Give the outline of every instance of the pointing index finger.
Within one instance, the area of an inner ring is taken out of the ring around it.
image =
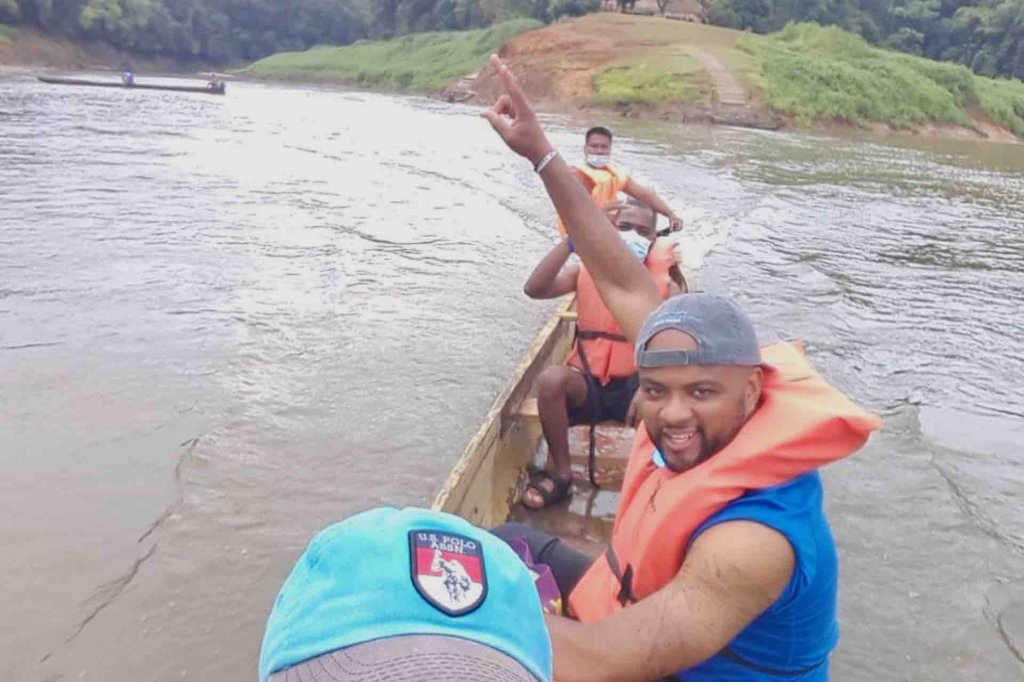
[[[506,91],[518,110],[526,103],[523,95],[519,88],[514,76],[501,59],[496,55],[491,55],[491,63],[496,69],[502,81]]]

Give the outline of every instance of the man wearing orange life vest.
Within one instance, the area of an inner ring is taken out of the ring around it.
[[[611,164],[613,134],[607,127],[597,126],[586,131],[584,151],[585,165],[572,165],[572,170],[583,185],[590,193],[592,198],[597,205],[606,210],[610,209],[618,204],[618,195],[621,191],[643,204],[652,207],[656,212],[668,217],[670,230],[677,231],[682,228],[682,221],[654,191],[631,178],[625,170]],[[557,221],[557,227],[561,236],[565,237],[567,233],[560,215]]]
[[[828,657],[839,636],[836,620],[837,556],[823,508],[819,467],[854,453],[881,423],[826,383],[794,344],[779,343],[759,350],[751,322],[736,304],[712,294],[684,294],[665,301],[553,148],[505,65],[491,57],[507,91],[484,116],[512,150],[533,162],[605,304],[635,348],[640,377],[642,420],[627,468],[609,550],[587,568],[580,555],[556,539],[524,526],[496,530],[501,536],[527,534],[535,562],[549,564],[576,618],[548,617],[554,654],[555,678],[560,682],[617,680],[794,680],[820,682],[828,679]]]
[[[594,444],[594,425],[606,419],[626,423],[637,386],[637,371],[630,345],[601,301],[591,276],[577,264],[565,264],[573,248],[570,239],[556,245],[539,263],[524,286],[524,292],[533,299],[550,299],[576,292],[578,314],[576,347],[565,365],[547,367],[537,381],[538,412],[548,449],[547,467],[532,474],[523,498],[524,505],[532,509],[539,509],[562,501],[570,495],[571,475],[568,429],[572,426],[590,423],[592,453]],[[679,270],[673,242],[656,238],[656,213],[648,206],[631,201],[617,211],[614,221],[620,234],[649,272],[663,298],[679,293],[683,284]]]

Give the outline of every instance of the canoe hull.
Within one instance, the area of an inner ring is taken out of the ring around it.
[[[574,334],[574,299],[565,300],[539,334],[521,361],[509,383],[495,401],[477,432],[452,470],[447,481],[434,500],[433,509],[455,514],[484,527],[492,527],[508,518],[510,510],[516,499],[523,472],[533,456],[542,435],[539,422],[534,415],[523,414],[524,404],[531,398],[536,381],[542,371],[550,365],[563,363],[571,350]]]
[[[123,83],[114,81],[94,81],[85,79],[37,76],[38,80],[44,83],[53,84],[93,87],[119,88],[137,90],[149,90],[214,94],[222,95],[226,93],[224,89],[212,89],[202,86],[166,85],[160,84],[138,83],[128,86]]]

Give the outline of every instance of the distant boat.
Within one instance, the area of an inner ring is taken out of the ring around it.
[[[221,95],[225,94],[225,82],[219,81],[216,85],[208,84],[201,86],[141,83],[135,81],[130,86],[120,81],[105,80],[101,81],[75,78],[37,76],[38,80],[45,83],[97,87],[122,88],[144,90],[152,90],[201,93]]]

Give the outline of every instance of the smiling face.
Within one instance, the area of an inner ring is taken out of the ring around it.
[[[763,377],[763,368],[743,365],[692,365],[640,369],[641,411],[644,423],[654,443],[660,449],[669,470],[683,472],[706,460],[729,444],[756,408],[760,399]],[[647,346],[647,350],[697,350],[697,344],[694,338],[680,331],[666,330],[654,336]]]

